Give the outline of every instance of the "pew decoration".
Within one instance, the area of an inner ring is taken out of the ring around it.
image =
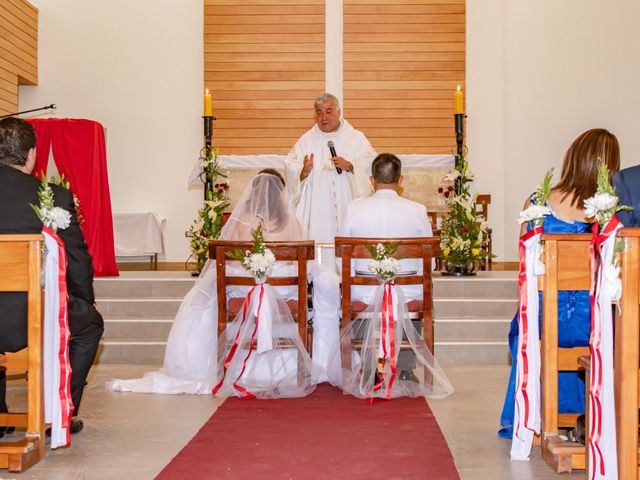
[[[611,302],[619,300],[621,295],[620,269],[615,257],[616,247],[616,233],[622,226],[616,214],[619,211],[631,208],[619,205],[616,193],[609,180],[610,176],[606,165],[601,164],[598,171],[598,187],[594,196],[585,200],[585,215],[595,220],[593,227],[593,238],[590,249],[591,281],[590,297],[591,303],[592,326],[589,344],[591,360],[589,399],[589,435],[588,454],[591,467],[591,480],[597,480],[618,477],[616,439],[613,357],[613,348],[614,338]]]
[[[534,435],[540,434],[540,339],[538,319],[539,307],[536,276],[544,274],[544,265],[541,261],[543,225],[544,217],[552,212],[546,203],[550,192],[553,169],[546,172],[544,179],[532,196],[529,207],[520,214],[518,223],[532,222],[532,228],[519,238],[519,256],[520,262],[518,282],[519,288],[518,321],[519,331],[516,363],[517,367],[514,418],[514,430],[510,455],[512,460],[527,460],[531,451]]]

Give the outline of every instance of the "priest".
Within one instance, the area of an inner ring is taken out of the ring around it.
[[[356,198],[369,195],[372,191],[368,180],[371,173],[371,163],[377,154],[363,133],[355,129],[342,117],[338,99],[327,92],[316,99],[314,103],[316,125],[300,137],[289,154],[285,169],[290,197],[294,203],[296,214],[308,238],[321,243],[332,243],[342,221],[343,213],[348,203]]]

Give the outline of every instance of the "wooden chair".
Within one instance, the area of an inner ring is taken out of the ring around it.
[[[0,441],[0,468],[7,469],[13,472],[22,472],[45,457],[45,438],[42,353],[43,318],[43,304],[41,284],[41,247],[43,239],[41,235],[0,235],[0,292],[25,292],[27,296],[28,347],[18,352],[0,355],[0,368],[8,373],[26,373],[28,386],[27,396],[28,408],[27,413],[0,413],[0,426],[12,426],[26,429],[25,438],[14,442]]]
[[[558,414],[558,371],[580,371],[579,357],[589,355],[589,347],[558,348],[558,292],[562,290],[589,290],[590,282],[589,245],[592,238],[591,234],[543,234],[545,274],[539,278],[538,288],[542,291],[541,373],[541,440],[542,456],[557,473],[570,472],[574,469],[584,469],[586,464],[586,450],[584,446],[573,442],[562,441],[559,437],[559,427],[570,428],[575,425],[578,414]]]
[[[297,242],[266,242],[266,246],[272,251],[277,261],[292,261],[297,263],[297,275],[286,277],[269,277],[268,283],[275,286],[298,286],[298,298],[287,302],[292,315],[298,326],[298,332],[307,350],[311,353],[313,328],[312,321],[308,316],[307,304],[309,288],[307,282],[307,261],[315,259],[315,246],[314,241],[301,241]],[[241,310],[245,298],[231,298],[225,302],[227,286],[243,286],[250,287],[255,285],[254,278],[246,276],[228,276],[226,269],[226,262],[233,261],[226,257],[226,252],[235,250],[239,248],[244,251],[253,247],[253,242],[243,242],[219,240],[211,240],[209,244],[209,258],[216,260],[218,307],[218,335],[222,333],[226,327],[227,322],[233,320]]]
[[[351,259],[370,259],[371,255],[365,245],[400,243],[395,255],[404,259],[418,258],[422,261],[423,275],[397,276],[394,282],[399,285],[422,285],[422,300],[412,300],[407,303],[407,309],[413,320],[422,320],[422,333],[425,343],[429,349],[434,355],[433,293],[431,267],[433,258],[439,253],[440,237],[400,238],[392,239],[341,237],[335,237],[336,257],[341,257],[341,329],[345,327],[347,323],[356,319],[367,318],[364,314],[368,306],[361,301],[352,302],[352,286],[361,285],[367,285],[373,287],[379,285],[377,278],[369,276],[359,276],[356,271],[352,274]],[[350,344],[343,345],[342,358],[343,368],[350,369],[351,359],[351,349],[360,349],[360,340],[353,339]],[[401,348],[405,349],[410,348],[408,344],[404,342]]]
[[[615,319],[614,362],[614,379],[618,465],[619,479],[634,480],[640,479],[638,447],[638,410],[640,406],[639,378],[640,370],[640,330],[639,326],[640,306],[640,228],[623,228],[617,232],[617,237],[623,241],[625,247],[619,256],[621,269],[622,295]]]

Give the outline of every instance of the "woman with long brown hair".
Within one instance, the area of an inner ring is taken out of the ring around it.
[[[545,217],[543,225],[544,233],[590,233],[591,225],[584,212],[584,201],[595,194],[597,187],[597,174],[599,165],[603,163],[607,166],[611,175],[620,168],[620,150],[616,136],[604,129],[592,129],[585,132],[575,139],[565,154],[559,183],[552,188],[546,205],[551,209],[551,213]],[[558,347],[588,346],[591,324],[591,311],[588,291],[561,291],[558,295]],[[585,397],[585,386],[584,375],[576,372],[560,372],[558,379],[558,413],[584,413]],[[500,437],[511,438],[513,430],[515,384],[517,367],[516,362],[516,353],[518,341],[518,320],[516,312],[509,333],[509,345],[513,361],[505,400],[500,420],[501,426],[499,433]],[[523,224],[521,235],[533,227],[533,223]],[[530,197],[525,203],[525,209],[531,204]]]

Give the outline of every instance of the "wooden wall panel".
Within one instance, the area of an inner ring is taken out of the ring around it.
[[[465,0],[344,0],[344,110],[350,122],[365,133],[377,150],[398,153],[420,153],[425,154],[450,153],[455,144],[455,135],[453,125],[453,92],[459,83],[464,92],[465,72]]]
[[[38,76],[37,56],[38,10],[25,0],[1,0],[0,5],[0,115],[16,112],[18,108],[18,85],[36,85]]]
[[[325,81],[325,11],[324,0],[204,0],[204,84],[213,94],[213,112],[217,119],[214,125],[214,144],[222,154],[287,154],[297,138],[314,123],[313,99],[324,91]]]

